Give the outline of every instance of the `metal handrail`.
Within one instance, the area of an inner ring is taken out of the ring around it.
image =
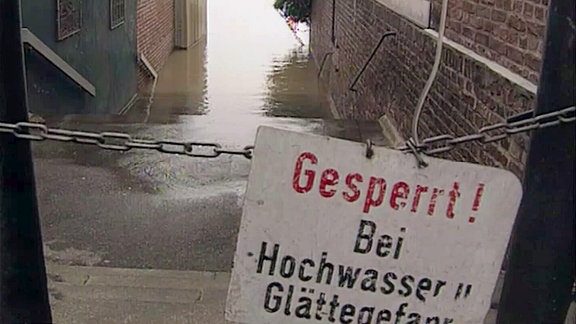
[[[44,43],[27,28],[22,28],[21,34],[22,42],[29,45],[33,48],[51,63],[72,80],[93,97],[96,96],[96,88],[85,78]]]
[[[365,71],[369,64],[372,60],[380,47],[382,44],[385,38],[396,35],[396,32],[392,31],[388,31],[383,34],[380,39],[378,43],[373,49],[370,56],[368,58],[365,62],[363,66],[357,74],[351,83],[349,87],[350,92],[351,91],[355,92],[358,90],[354,87],[359,80],[361,76]]]

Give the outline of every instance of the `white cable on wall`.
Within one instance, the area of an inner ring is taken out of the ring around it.
[[[423,90],[419,98],[416,109],[412,124],[412,138],[417,147],[420,143],[418,133],[418,126],[425,100],[435,80],[440,66],[443,47],[443,41],[447,14],[448,0],[443,0],[442,5],[440,21],[437,41],[435,57],[434,64],[431,72]]]

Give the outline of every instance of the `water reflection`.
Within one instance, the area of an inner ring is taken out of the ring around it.
[[[245,119],[249,116],[310,117],[329,117],[329,113],[319,92],[313,68],[308,61],[307,32],[298,33],[302,41],[293,35],[281,17],[272,7],[272,2],[267,0],[238,1],[212,0],[209,4],[207,41],[186,50],[175,51],[161,72],[153,103],[150,109],[150,122],[174,121],[173,115],[182,116],[176,120],[183,121],[185,115],[207,115],[207,122],[234,120],[243,120],[245,126],[255,128],[258,117],[252,123]],[[249,19],[244,13],[250,13],[249,17],[258,17]],[[142,105],[137,110],[142,111]]]
[[[158,83],[150,85],[143,95],[137,107],[131,113],[138,113],[145,116],[144,121],[148,123],[177,122],[179,120],[174,116],[187,115],[204,115],[208,109],[207,90],[206,42],[205,39],[186,50],[175,50],[160,72]]]
[[[316,78],[315,71],[309,58],[307,48],[299,48],[291,52],[282,59],[274,61],[267,75],[267,87],[268,91],[265,97],[265,113],[270,116],[285,117],[293,117],[322,118],[326,119],[332,117],[326,108],[327,104],[319,88]]]

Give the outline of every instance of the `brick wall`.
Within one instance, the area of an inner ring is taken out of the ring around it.
[[[159,71],[166,61],[174,47],[174,0],[138,0],[137,7],[137,42],[138,52],[144,55],[150,62],[155,69]],[[139,72],[138,85],[140,90],[146,84],[150,77],[146,71],[141,65]]]
[[[335,33],[336,43],[332,44],[332,1],[313,1],[311,40],[312,55],[319,66],[327,53],[333,52],[328,58],[321,74],[322,80],[336,108],[344,119],[376,119],[386,114],[406,140],[410,135],[410,128],[414,110],[433,63],[436,39],[428,33],[374,0],[336,0]],[[495,63],[484,62],[463,47],[446,45],[437,79],[426,101],[419,129],[421,138],[446,133],[458,136],[473,133],[483,126],[501,122],[507,117],[532,108],[535,100],[535,85],[511,72],[504,76],[493,68]],[[452,151],[439,156],[459,161],[475,162],[509,169],[521,177],[526,157],[527,135],[517,135],[506,140],[488,145],[466,144]],[[349,90],[350,84],[383,33],[392,30],[398,34],[386,40],[357,84],[355,92]],[[466,45],[473,47],[475,43]]]
[[[548,0],[450,0],[447,18],[447,37],[510,69],[533,82],[537,83],[540,68],[542,48],[547,16]],[[432,15],[432,26],[436,27],[439,21],[441,6],[441,0],[433,0]]]

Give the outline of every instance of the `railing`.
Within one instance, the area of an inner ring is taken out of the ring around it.
[[[22,42],[29,45],[67,76],[84,90],[92,96],[96,96],[96,88],[85,78],[66,62],[56,53],[45,44],[28,29],[23,27],[21,34]]]

